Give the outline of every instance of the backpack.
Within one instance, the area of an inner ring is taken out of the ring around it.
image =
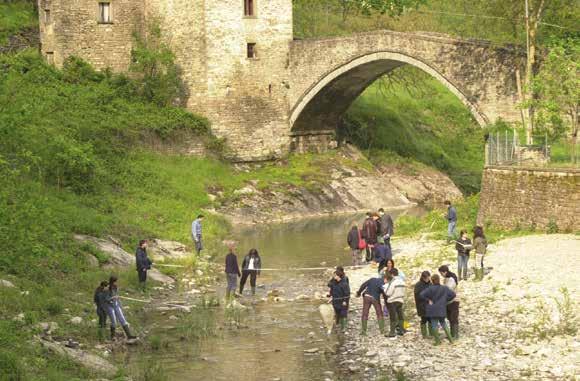
[[[367,246],[366,240],[361,236],[361,230],[359,229],[357,229],[358,233],[358,246],[359,250],[362,250],[366,248]]]

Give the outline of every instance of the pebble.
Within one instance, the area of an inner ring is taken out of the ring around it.
[[[70,319],[70,321],[71,324],[79,325],[80,324],[84,321],[83,320],[81,317],[77,316],[76,316]]]
[[[10,288],[15,288],[15,285],[11,282],[7,280],[1,279],[0,280],[0,286]]]

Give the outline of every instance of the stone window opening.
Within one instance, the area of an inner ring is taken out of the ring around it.
[[[106,24],[108,24],[112,23],[112,19],[111,4],[110,2],[100,2],[98,3],[99,7],[99,14],[98,19],[99,23]]]
[[[247,43],[247,58],[252,59],[256,59],[257,57],[256,47],[256,43]]]
[[[244,0],[244,16],[247,17],[254,17],[255,15],[255,0]]]
[[[46,57],[46,62],[50,65],[54,65],[54,52],[50,51],[50,52],[48,51],[45,53]]]
[[[272,93],[272,86],[271,82],[268,86],[268,91],[271,96]]]
[[[50,9],[45,9],[44,12],[44,20],[45,24],[50,24],[51,22],[51,14]]]

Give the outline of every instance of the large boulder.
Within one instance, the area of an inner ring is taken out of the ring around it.
[[[52,352],[61,356],[68,358],[74,362],[92,371],[107,377],[113,377],[117,374],[118,370],[116,367],[104,359],[89,352],[78,349],[70,348],[61,343],[55,341],[39,338],[35,338],[43,347]]]
[[[157,239],[149,240],[148,248],[148,252],[151,257],[155,261],[163,261],[166,259],[181,259],[192,255],[191,250],[185,245],[179,242],[175,241],[169,241]]]
[[[108,263],[104,266],[111,267],[130,267],[135,268],[135,255],[130,254],[124,250],[114,238],[103,239],[90,236],[76,234],[74,238],[81,242],[84,242],[92,244],[98,249],[109,256]],[[153,268],[148,273],[148,278],[167,284],[173,284],[175,280]]]

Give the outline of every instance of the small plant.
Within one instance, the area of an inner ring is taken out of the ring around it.
[[[562,300],[554,299],[556,303],[559,315],[559,323],[557,327],[557,333],[564,335],[574,335],[578,332],[577,323],[576,309],[570,297],[569,290],[565,287],[560,288],[560,292],[562,296]]]
[[[48,300],[45,306],[46,311],[52,316],[54,316],[58,315],[62,313],[64,308],[60,301],[56,299],[51,299],[49,300]]]
[[[559,232],[559,229],[557,224],[554,219],[550,219],[549,223],[547,225],[547,234],[555,234]]]
[[[7,351],[0,351],[0,379],[3,380],[16,381],[25,380],[25,375],[17,355]]]

